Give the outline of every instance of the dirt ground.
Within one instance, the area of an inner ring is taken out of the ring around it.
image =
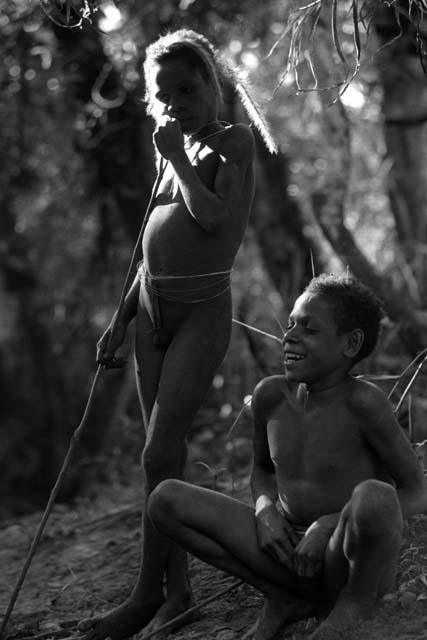
[[[75,624],[83,617],[108,609],[122,601],[132,586],[138,565],[139,549],[139,509],[136,490],[124,487],[102,492],[95,499],[78,501],[73,507],[56,506],[38,548],[4,635],[4,639],[35,640],[78,637]],[[373,621],[365,624],[356,634],[358,638],[381,640],[425,640],[427,633],[427,515],[414,517],[406,529],[396,588],[385,600]],[[203,606],[192,622],[170,636],[178,640],[240,640],[257,617],[262,598],[255,590],[191,557],[190,572],[196,604],[213,597],[209,603]],[[41,515],[35,514],[4,526],[0,533],[0,611],[4,613]],[[282,637],[294,640],[306,639],[318,622],[313,619],[290,627]],[[247,499],[247,486],[237,490]],[[228,587],[233,587],[225,595],[216,595]],[[143,640],[143,633],[136,635],[136,640]]]

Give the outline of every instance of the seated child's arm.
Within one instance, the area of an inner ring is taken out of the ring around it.
[[[292,527],[279,512],[276,507],[278,496],[277,486],[274,466],[270,454],[267,436],[267,423],[272,403],[277,395],[274,377],[261,381],[255,389],[252,400],[252,406],[254,426],[253,451],[253,467],[251,477],[251,486],[255,507],[255,514],[259,543],[262,549],[281,562],[290,569],[293,569],[293,550],[297,543],[298,539]]]
[[[179,142],[180,128],[178,121],[170,119],[163,125],[159,126],[154,136],[157,148],[162,155],[171,162],[176,175],[183,199],[190,214],[207,233],[214,233],[232,215],[241,196],[248,170],[251,168],[254,156],[254,142],[253,135],[249,127],[243,124],[232,125],[217,136],[219,160],[219,164],[212,192],[203,182],[192,165],[184,149],[183,142]]]
[[[265,391],[268,384],[268,380],[263,380],[256,387],[253,394],[251,405],[254,425],[253,448],[253,467],[251,477],[251,485],[252,493],[256,509],[258,501],[264,505],[275,505],[278,496],[274,465],[271,459],[267,437],[267,410],[265,396]]]
[[[403,517],[407,518],[417,513],[427,510],[427,484],[422,470],[409,441],[397,422],[387,398],[375,385],[365,382],[354,395],[352,399],[353,405],[352,409],[359,416],[365,438],[383,464],[385,469],[395,482],[396,489],[401,505]]]

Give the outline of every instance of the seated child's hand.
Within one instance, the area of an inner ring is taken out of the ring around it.
[[[285,565],[289,570],[294,570],[293,562],[292,558],[295,546],[298,542],[298,538],[290,523],[278,511],[274,504],[265,507],[256,513],[256,520],[258,537],[259,543],[261,548],[272,557]]]
[[[299,576],[309,578],[318,577],[321,573],[323,565],[325,551],[331,535],[330,529],[315,525],[309,528],[302,539],[295,548],[293,557],[294,569]]]

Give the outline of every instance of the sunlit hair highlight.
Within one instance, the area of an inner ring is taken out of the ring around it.
[[[212,85],[219,104],[223,101],[222,88],[223,84],[229,82],[237,93],[248,116],[252,123],[258,130],[264,142],[271,153],[277,153],[277,147],[261,109],[252,96],[240,71],[231,65],[223,58],[206,37],[192,30],[182,29],[168,33],[147,47],[145,61],[143,66],[146,86],[145,98],[148,113],[154,116],[154,99],[152,94],[150,74],[154,64],[180,57],[201,73],[202,77]]]
[[[348,275],[321,274],[311,280],[304,292],[326,297],[331,303],[335,321],[339,333],[360,329],[364,332],[364,339],[360,350],[353,361],[358,362],[372,353],[376,345],[378,338],[384,313],[382,303],[372,290],[355,277]]]

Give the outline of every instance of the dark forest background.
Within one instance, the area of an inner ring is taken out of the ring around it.
[[[424,2],[371,0],[296,2],[289,0],[126,0],[114,2],[0,0],[0,470],[0,518],[24,513],[41,505],[46,499],[68,447],[70,437],[80,420],[95,370],[95,344],[115,309],[155,173],[152,141],[153,121],[145,115],[141,71],[145,47],[167,29],[189,27],[207,34],[227,58],[245,70],[270,122],[281,152],[272,157],[259,142],[257,157],[257,191],[248,232],[238,257],[233,281],[234,317],[279,338],[288,311],[314,271],[351,272],[375,288],[384,301],[388,316],[378,350],[357,372],[374,377],[390,396],[412,441],[427,438],[425,377],[422,366],[427,339],[427,125],[426,39]],[[143,438],[133,377],[132,336],[129,331],[126,369],[104,372],[88,427],[60,495],[62,501],[93,492],[100,482],[126,483],[130,466],[138,464]],[[230,432],[227,448],[248,459],[248,417],[243,409],[256,381],[282,367],[279,342],[236,325],[228,354],[191,434],[194,441],[214,449],[218,430]],[[246,119],[240,103],[229,87],[222,117],[232,122]]]

